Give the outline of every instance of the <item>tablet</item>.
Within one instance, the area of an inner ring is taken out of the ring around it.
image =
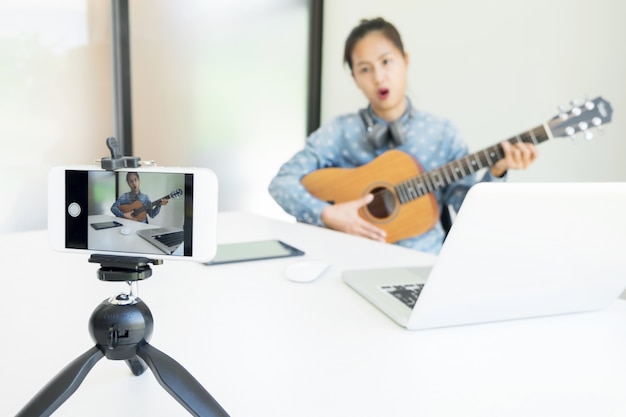
[[[95,230],[99,230],[111,228],[118,227],[122,226],[122,223],[115,221],[104,221],[106,222],[91,223],[91,225]]]
[[[272,259],[304,255],[303,251],[281,241],[276,239],[268,240],[230,243],[228,244],[218,244],[216,255],[212,261],[205,263],[208,265]]]

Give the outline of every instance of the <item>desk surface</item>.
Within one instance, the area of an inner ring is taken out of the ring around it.
[[[97,223],[114,221],[120,223],[122,227],[115,227],[97,230],[92,227],[88,227],[88,242],[92,250],[111,251],[112,248],[122,251],[136,253],[153,254],[152,257],[164,256],[164,252],[148,242],[137,234],[137,230],[158,228],[162,226],[130,220],[109,215],[90,215],[87,222],[91,225]],[[182,256],[184,252],[184,244],[181,244],[173,254]],[[124,235],[119,232],[123,227],[130,230],[129,235]]]
[[[431,264],[434,257],[391,245],[387,245],[307,225],[279,221],[244,213],[219,213],[218,240],[222,243],[277,237],[307,252],[305,258],[330,260],[332,268],[318,280],[304,285],[287,281],[282,272],[295,258],[210,266],[171,260],[153,268],[153,277],[139,284],[139,295],[149,306],[156,322],[150,343],[179,362],[215,397],[231,416],[506,416],[625,416],[626,408],[626,301],[618,300],[606,310],[599,312],[415,332],[403,330],[341,282],[340,271],[349,268]],[[0,309],[3,337],[0,347],[0,373],[5,391],[0,402],[0,415],[14,415],[46,383],[72,360],[93,346],[86,326],[93,309],[103,300],[125,290],[126,284],[97,281],[97,264],[87,263],[87,256],[52,252],[48,247],[45,231],[0,235],[0,243],[7,273],[3,274],[3,294]],[[184,416],[189,414],[160,386],[149,370],[139,377],[132,376],[124,362],[100,359],[79,388],[57,411],[54,416]]]

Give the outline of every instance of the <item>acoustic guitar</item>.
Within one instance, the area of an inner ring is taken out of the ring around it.
[[[120,209],[124,214],[130,213],[135,220],[140,221],[144,221],[147,216],[147,212],[153,210],[157,207],[161,205],[161,199],[179,198],[183,193],[181,189],[176,189],[169,194],[158,199],[148,205],[144,205],[141,201],[137,200],[130,204],[120,205]]]
[[[446,164],[429,172],[424,172],[418,161],[408,154],[399,150],[390,150],[382,154],[369,163],[357,168],[344,168],[332,167],[319,169],[303,177],[301,183],[311,194],[319,199],[333,204],[351,201],[370,193],[374,195],[373,201],[360,209],[359,216],[387,231],[387,242],[394,242],[421,234],[435,226],[439,218],[439,208],[433,192],[481,169],[490,167],[504,156],[500,143]],[[511,144],[520,142],[539,144],[556,137],[573,137],[581,131],[588,140],[593,137],[592,129],[610,122],[612,113],[611,105],[601,97],[597,97],[567,111],[563,111],[547,122],[507,140]]]

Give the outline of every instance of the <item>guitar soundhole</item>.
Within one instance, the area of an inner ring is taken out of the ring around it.
[[[378,219],[383,219],[388,217],[395,211],[396,201],[393,193],[387,189],[383,188],[376,188],[370,192],[374,195],[374,199],[367,206],[369,213],[374,217]]]

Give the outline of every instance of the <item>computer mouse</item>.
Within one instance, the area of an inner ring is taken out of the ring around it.
[[[131,234],[132,230],[131,228],[127,227],[123,227],[121,228],[120,229],[120,234],[124,235],[128,235]]]
[[[285,269],[285,275],[289,281],[304,283],[312,282],[321,276],[331,265],[327,262],[315,260],[307,260],[303,261],[298,261],[291,264]]]

